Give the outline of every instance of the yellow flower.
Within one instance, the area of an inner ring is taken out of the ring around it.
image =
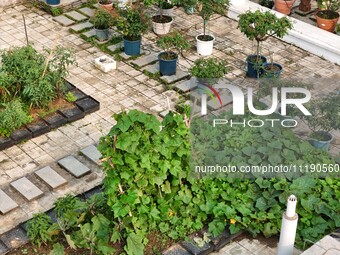
[[[170,217],[174,215],[174,212],[172,211],[170,211],[169,214]]]
[[[230,224],[235,224],[236,222],[236,220],[234,219],[230,219]]]

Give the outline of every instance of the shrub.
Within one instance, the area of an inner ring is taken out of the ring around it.
[[[221,78],[227,73],[228,69],[226,66],[226,61],[217,59],[218,58],[201,58],[197,60],[196,60],[193,67],[191,67],[189,71],[192,76],[199,78],[214,78],[218,79]]]
[[[190,46],[189,42],[177,31],[172,32],[174,33],[164,36],[157,40],[157,46],[163,49],[165,56],[162,56],[166,59],[173,59],[177,57],[179,52],[180,52],[189,48]]]
[[[32,119],[32,117],[28,115],[26,111],[24,109],[22,104],[19,100],[16,100],[3,104],[4,108],[0,113],[0,135],[4,136],[8,136],[16,129],[20,127],[25,124],[29,123]]]
[[[47,242],[52,241],[51,236],[49,233],[49,229],[52,225],[50,216],[44,213],[39,213],[41,214],[35,214],[32,219],[27,222],[27,235],[33,244],[37,244],[40,247],[42,243],[47,244]]]

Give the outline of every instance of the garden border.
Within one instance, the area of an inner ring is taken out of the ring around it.
[[[0,137],[0,151],[4,150],[23,141],[42,135],[50,131],[66,124],[83,118],[87,115],[96,111],[100,109],[100,102],[88,95],[83,92],[75,86],[66,80],[65,80],[64,84],[66,85],[66,92],[70,92],[75,91],[78,95],[82,95],[76,101],[72,102],[73,108],[64,110],[58,110],[52,114],[48,114],[48,115],[44,117],[40,117],[38,121],[27,124],[12,132],[10,137]]]

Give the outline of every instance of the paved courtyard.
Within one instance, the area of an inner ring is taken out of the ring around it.
[[[102,108],[80,120],[59,128],[44,135],[32,139],[24,143],[16,145],[0,152],[0,188],[5,191],[18,203],[19,207],[4,215],[0,215],[0,222],[5,223],[0,225],[0,235],[32,217],[33,213],[50,209],[55,199],[68,193],[78,194],[97,186],[101,181],[104,175],[100,173],[99,167],[78,155],[80,150],[93,144],[97,144],[100,137],[106,134],[115,122],[111,116],[125,109],[138,109],[142,111],[157,114],[169,108],[173,108],[181,93],[176,87],[184,81],[182,80],[173,84],[165,84],[144,74],[142,70],[134,68],[130,61],[118,61],[117,70],[108,73],[104,73],[94,67],[93,60],[105,54],[100,50],[69,31],[69,27],[61,25],[53,20],[51,15],[28,5],[19,5],[12,8],[4,9],[0,17],[0,49],[8,49],[15,46],[24,46],[26,42],[22,14],[25,15],[29,40],[37,50],[41,50],[45,47],[51,48],[55,43],[71,48],[76,52],[78,66],[73,66],[67,79],[77,87],[100,102]],[[284,71],[281,78],[295,78],[315,82],[315,87],[311,94],[318,96],[340,90],[340,67],[294,46],[271,37],[264,45],[264,54],[268,55],[268,49],[274,52],[273,59],[283,65]],[[245,77],[245,60],[247,55],[253,52],[253,45],[237,28],[237,22],[225,17],[214,15],[208,26],[209,31],[217,37],[213,55],[219,58],[226,59],[230,70],[225,78],[244,87],[253,86],[254,81]],[[9,183],[26,176],[33,181],[32,173],[46,166],[51,166],[61,175],[67,179],[69,183],[55,190],[51,190],[41,186],[44,195],[30,201],[23,199]],[[94,171],[90,176],[71,179],[55,162],[69,155],[73,155]],[[175,22],[173,28],[183,30],[190,38],[194,46],[194,36],[201,32],[202,24],[200,17],[193,15],[189,18],[179,7],[175,12]],[[156,35],[150,32],[143,39],[143,50],[146,55],[156,54],[159,50],[155,44]],[[193,61],[199,57],[193,48],[179,61],[179,69],[185,74]],[[335,139],[332,144],[331,152],[339,157],[340,141],[339,134],[334,133]]]

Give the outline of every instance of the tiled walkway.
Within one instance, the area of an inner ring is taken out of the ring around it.
[[[97,142],[101,136],[105,135],[115,122],[111,116],[125,109],[137,109],[156,114],[168,108],[167,98],[170,98],[170,103],[172,108],[179,95],[175,90],[147,76],[127,63],[119,62],[117,71],[103,73],[94,67],[93,60],[103,55],[99,49],[86,42],[77,35],[69,32],[68,27],[64,27],[52,20],[51,16],[40,10],[23,5],[4,10],[0,17],[0,49],[7,49],[13,46],[25,46],[25,37],[22,14],[25,14],[28,31],[29,41],[33,43],[35,48],[40,50],[44,47],[51,47],[56,40],[65,47],[70,47],[76,52],[78,65],[71,68],[68,80],[80,89],[100,102],[101,110],[87,116],[83,119],[57,129],[51,132],[0,152],[0,188],[14,194],[14,190],[10,187],[10,183],[58,160]],[[327,94],[332,91],[340,90],[340,67],[296,47],[282,42],[271,37],[264,45],[264,54],[269,49],[274,52],[274,61],[281,63],[284,67],[283,78],[297,78],[312,81],[316,84],[313,95]],[[245,60],[247,55],[252,53],[252,44],[237,30],[237,23],[227,18],[214,15],[208,27],[209,31],[216,36],[214,56],[228,60],[230,71],[225,77],[241,86],[253,85],[253,81],[244,78]],[[29,202],[20,200],[19,206],[22,213],[19,218],[16,209],[4,216],[0,215],[0,222],[7,222],[0,225],[0,234],[21,222],[31,217],[32,213],[47,209],[41,205],[40,199]],[[198,16],[188,16],[180,9],[176,9],[174,28],[183,30],[191,39],[194,45],[194,36],[201,32],[202,22]],[[155,54],[159,51],[155,45],[156,36],[152,33],[148,33],[143,39],[143,49],[146,54]],[[185,73],[192,62],[199,57],[192,49],[179,62],[179,69]],[[70,185],[61,192],[53,194],[47,199],[49,203],[57,197],[70,192],[76,193],[83,191]],[[337,133],[331,151],[339,156],[340,139]],[[9,226],[7,221],[10,217],[13,226]],[[174,83],[175,87],[183,82]]]

